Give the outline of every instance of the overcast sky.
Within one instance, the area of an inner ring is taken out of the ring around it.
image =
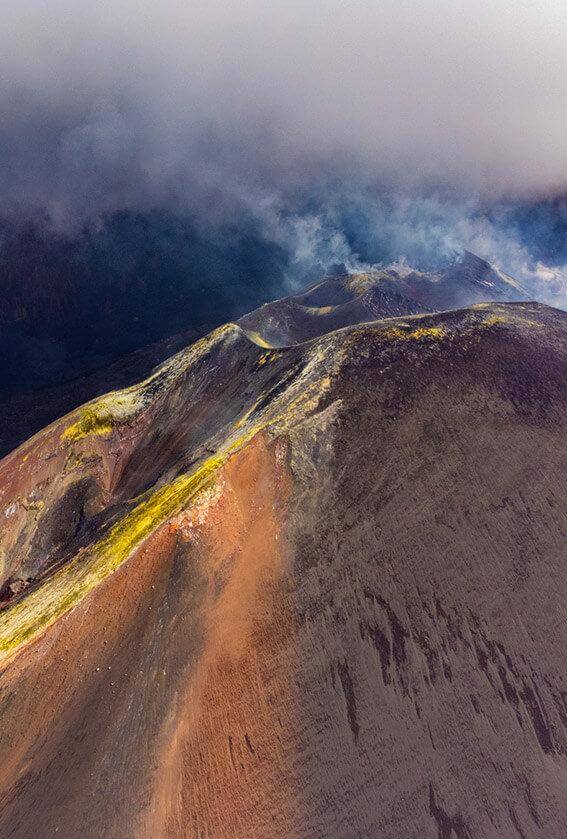
[[[431,196],[452,202],[448,217],[466,243],[480,240],[477,229],[466,239],[470,208],[496,201],[524,201],[567,192],[567,4],[562,0],[343,0],[183,0],[64,0],[15,0],[4,5],[0,19],[0,185],[3,213],[45,210],[54,226],[68,230],[117,210],[144,210],[166,204],[194,211],[208,221],[240,215],[243,207],[261,212],[276,239],[291,235],[280,230],[289,193],[318,181],[317,201],[327,186],[342,193],[361,181],[404,196]],[[323,224],[315,214],[307,224]]]
[[[112,204],[121,192],[125,202],[165,189],[204,152],[194,147],[206,136],[226,144],[222,160],[245,174],[256,164],[274,169],[263,177],[287,177],[289,166],[296,170],[327,154],[361,161],[376,176],[411,183],[437,179],[489,193],[564,190],[567,178],[567,4],[561,0],[466,0],[348,0],[300,0],[210,0],[206,2],[127,0],[73,0],[19,0],[4,6],[0,23],[0,49],[2,104],[2,186],[16,199],[66,201],[65,188],[75,187],[74,174],[86,179],[80,191]]]

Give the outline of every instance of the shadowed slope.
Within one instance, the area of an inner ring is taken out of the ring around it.
[[[190,330],[155,344],[151,344],[87,375],[82,375],[72,381],[64,381],[48,386],[25,388],[23,382],[19,390],[9,393],[0,393],[0,457],[3,457],[46,425],[84,403],[114,388],[123,388],[138,381],[150,373],[154,367],[196,339],[205,331]]]
[[[253,342],[233,324],[178,355],[137,388],[103,397],[48,428],[0,464],[6,606],[0,614],[0,835],[32,836],[40,819],[44,836],[407,837],[562,837],[567,829],[565,797],[567,734],[564,602],[567,592],[564,562],[567,387],[567,315],[536,304],[508,304],[359,324],[286,349],[270,349]],[[67,507],[69,526],[56,530]],[[23,579],[32,565],[37,579]]]

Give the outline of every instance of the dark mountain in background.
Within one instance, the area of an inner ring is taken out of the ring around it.
[[[3,362],[0,377],[0,394],[58,384],[99,370],[122,356],[183,332],[206,332],[215,324],[239,315],[274,295],[283,286],[284,254],[272,244],[263,243],[252,228],[236,231],[226,228],[214,234],[200,230],[190,220],[163,213],[136,215],[124,213],[109,218],[103,227],[68,236],[54,234],[38,225],[5,222],[0,225],[0,351]]]
[[[274,296],[284,283],[285,254],[272,244],[268,245],[248,227],[245,232],[226,229],[215,234],[200,232],[189,220],[161,213],[141,215],[121,214],[109,219],[103,228],[68,237],[54,234],[39,224],[18,224],[13,221],[0,223],[0,455],[5,454],[40,428],[77,405],[112,387],[122,387],[144,377],[155,365],[198,336]]]

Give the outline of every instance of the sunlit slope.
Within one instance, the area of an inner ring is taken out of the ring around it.
[[[0,464],[4,603],[0,617],[0,836],[48,836],[281,837],[298,836],[562,836],[567,828],[564,781],[567,740],[565,705],[565,484],[567,413],[567,315],[542,306],[522,303],[484,305],[449,313],[416,315],[355,325],[292,346],[271,348],[265,338],[231,323],[172,359],[141,385],[103,397],[50,426]]]

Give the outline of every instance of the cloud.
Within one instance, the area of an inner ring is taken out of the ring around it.
[[[290,252],[289,284],[308,272],[340,261],[348,266],[402,256],[424,262],[466,246],[547,288],[561,287],[565,260],[534,254],[530,230],[519,231],[509,217],[514,209],[567,192],[567,123],[563,117],[567,92],[567,7],[562,0],[547,0],[544,9],[532,0],[478,0],[473,7],[462,0],[325,0],[241,0],[151,1],[21,0],[6,6],[0,24],[0,181],[4,214],[41,218],[58,231],[74,232],[118,212],[147,212],[164,207],[214,229],[260,227],[265,238]],[[501,217],[494,216],[493,207],[505,207]]]
[[[327,272],[339,263],[352,272],[369,270],[373,267],[399,262],[416,267],[434,269],[454,259],[465,250],[469,250],[520,280],[533,298],[567,309],[567,255],[561,251],[553,263],[537,257],[537,243],[528,226],[522,233],[515,223],[508,205],[491,214],[479,200],[433,194],[425,197],[411,192],[365,190],[361,185],[352,185],[349,192],[331,190],[317,196],[318,213],[292,214],[272,203],[268,214],[261,203],[257,203],[258,220],[266,238],[277,243],[292,255],[288,275],[292,288],[305,283],[305,277]],[[555,232],[565,248],[564,229]],[[538,230],[549,234],[549,225]]]
[[[77,163],[84,167],[97,207],[107,207],[100,182],[111,188],[120,166],[124,179],[144,193],[167,191],[173,174],[188,176],[204,154],[208,137],[232,150],[226,156],[243,175],[253,167],[277,181],[321,158],[346,155],[376,176],[409,185],[431,181],[452,184],[486,193],[548,191],[564,189],[567,169],[567,125],[563,117],[567,90],[567,9],[561,0],[548,0],[544,11],[531,1],[479,0],[473,9],[465,2],[404,0],[301,1],[226,0],[205,2],[105,0],[100,3],[24,0],[4,10],[0,41],[4,133],[28,137],[23,147],[13,144],[2,162],[4,170],[40,157],[53,168],[43,173],[47,195],[73,181]],[[91,201],[90,190],[84,186],[75,210]],[[124,202],[131,201],[131,190],[123,188]],[[4,188],[11,182],[4,171]]]

